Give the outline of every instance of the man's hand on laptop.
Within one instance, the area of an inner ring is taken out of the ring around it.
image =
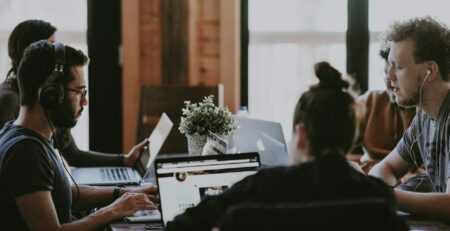
[[[122,188],[121,191],[123,193],[129,192],[130,193],[138,193],[145,194],[149,200],[150,200],[155,203],[158,203],[159,201],[157,195],[156,195],[158,191],[157,187],[154,185],[145,185],[147,186],[135,187],[130,187]]]
[[[132,148],[129,152],[129,153],[124,155],[124,166],[127,167],[133,167],[135,162],[139,158],[142,153],[147,147],[148,141],[149,143],[148,139],[145,139],[145,140],[139,143]]]
[[[132,215],[136,212],[140,210],[154,210],[158,207],[151,201],[147,195],[143,193],[126,192],[111,204],[109,206],[105,207],[101,210],[109,211],[113,213],[114,218],[118,218]]]

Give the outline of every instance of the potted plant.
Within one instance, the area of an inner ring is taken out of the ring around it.
[[[236,121],[227,107],[220,107],[213,104],[213,94],[204,98],[202,102],[198,103],[192,103],[189,101],[184,102],[185,106],[182,110],[181,122],[179,126],[179,131],[187,136],[189,153],[191,155],[200,155],[207,139],[207,135],[209,131],[225,138],[226,139],[232,135],[236,128]]]

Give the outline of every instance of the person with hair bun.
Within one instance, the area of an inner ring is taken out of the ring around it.
[[[238,204],[253,202],[267,204],[283,202],[296,202],[329,201],[377,198],[387,201],[394,214],[396,207],[392,189],[376,178],[367,176],[351,167],[345,157],[352,146],[357,132],[358,123],[357,102],[347,90],[349,84],[341,78],[341,73],[326,62],[320,62],[315,65],[315,72],[320,82],[312,87],[301,96],[295,108],[293,121],[294,127],[295,150],[291,153],[293,166],[262,169],[255,174],[247,177],[235,184],[221,195],[208,197],[203,200],[195,207],[189,208],[182,214],[169,221],[166,228],[167,231],[178,230],[210,230],[218,225],[221,217],[229,207]]]

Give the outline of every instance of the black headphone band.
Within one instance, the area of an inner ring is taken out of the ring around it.
[[[54,109],[62,105],[64,100],[64,89],[61,83],[64,74],[65,54],[65,47],[62,43],[56,42],[53,44],[55,55],[55,67],[53,71],[47,78],[44,83],[39,90],[39,100],[42,106],[46,109]]]
[[[56,42],[53,44],[55,48],[55,71],[62,73],[64,73],[63,69],[65,62],[65,49],[64,44],[63,44],[59,42]]]

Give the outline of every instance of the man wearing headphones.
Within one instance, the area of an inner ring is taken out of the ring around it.
[[[21,95],[21,105],[18,118],[12,123],[7,124],[0,132],[0,230],[93,230],[106,223],[121,217],[132,214],[139,210],[156,208],[152,202],[156,188],[151,186],[131,189],[105,188],[71,185],[60,157],[55,150],[53,144],[58,140],[52,140],[56,128],[70,128],[76,125],[78,119],[87,103],[86,96],[86,84],[82,67],[87,63],[88,59],[82,52],[60,43],[51,44],[46,39],[32,44],[26,49],[18,70],[18,79]],[[106,206],[94,213],[76,222],[72,221],[72,208],[82,210]]]
[[[370,171],[369,174],[383,179],[388,185],[395,186],[398,180],[411,169],[416,166],[424,165],[436,192],[428,193],[407,192],[395,188],[396,197],[398,201],[399,209],[410,213],[450,220],[450,188],[448,180],[450,176],[450,119],[450,89],[449,80],[450,58],[450,32],[446,26],[441,24],[429,17],[423,18],[416,18],[403,22],[397,22],[393,24],[387,34],[387,39],[390,43],[389,66],[387,75],[395,94],[398,105],[405,107],[418,107],[418,111],[411,125],[407,130],[393,151]]]

